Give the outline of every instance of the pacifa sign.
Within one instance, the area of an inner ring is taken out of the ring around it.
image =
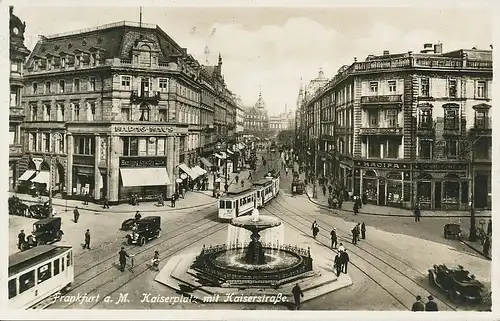
[[[369,168],[387,169],[406,170],[410,170],[411,166],[411,165],[407,163],[395,162],[369,161],[368,160],[366,161],[354,161],[354,166],[358,167]]]

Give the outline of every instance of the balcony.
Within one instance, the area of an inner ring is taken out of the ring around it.
[[[420,124],[417,128],[417,136],[422,137],[435,137],[435,129],[433,125],[427,124]]]
[[[24,116],[24,108],[15,106],[11,106],[9,109],[9,116],[12,118],[23,118]]]
[[[403,135],[403,131],[401,127],[361,127],[360,130],[359,134],[361,135],[370,136],[378,136],[382,135],[387,136],[401,136]]]
[[[134,103],[141,103],[143,102],[153,104],[158,104],[159,101],[161,97],[160,96],[160,92],[144,92],[132,91],[131,96],[131,101]]]
[[[401,105],[402,103],[402,95],[377,95],[375,96],[362,96],[361,99],[361,105]]]

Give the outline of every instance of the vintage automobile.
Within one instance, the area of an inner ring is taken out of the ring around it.
[[[447,239],[451,238],[452,239],[458,239],[461,235],[461,229],[459,224],[446,224],[444,227],[444,238]]]
[[[21,202],[21,201],[17,196],[13,196],[8,198],[8,206],[9,214],[11,215],[26,216],[28,213],[28,208],[29,206]]]
[[[130,230],[138,220],[134,217],[132,218],[130,218],[123,221],[121,226],[121,230],[126,231]]]
[[[448,294],[451,301],[459,303],[480,303],[483,299],[484,293],[484,286],[482,283],[475,279],[475,276],[471,274],[460,265],[452,264],[442,264],[438,265],[434,265],[433,268],[428,270],[428,278],[430,283],[435,285]]]
[[[25,243],[21,245],[21,250],[23,251],[36,246],[46,244],[53,243],[61,240],[64,234],[61,228],[61,217],[53,217],[51,218],[46,218],[38,221],[33,224],[33,230],[31,234],[27,238]]]
[[[41,204],[36,204],[29,206],[27,216],[33,218],[41,219],[46,218],[50,216],[50,210],[49,201],[47,201]]]
[[[146,242],[155,238],[159,238],[161,231],[161,220],[159,216],[149,216],[141,219],[136,222],[135,223],[131,233],[126,236],[128,244],[137,244],[141,246],[145,245]]]
[[[294,173],[291,187],[292,194],[295,194],[302,195],[304,191],[305,187],[304,182],[299,179],[299,175],[296,173]]]

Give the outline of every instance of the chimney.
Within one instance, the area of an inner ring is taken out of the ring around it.
[[[384,56],[386,56],[390,54],[389,50],[384,50],[383,53]]]
[[[432,53],[434,52],[433,45],[432,43],[425,43],[423,46],[423,51],[422,49],[420,53],[425,54]]]
[[[438,42],[438,43],[434,45],[434,53],[437,54],[442,54],[442,43]]]

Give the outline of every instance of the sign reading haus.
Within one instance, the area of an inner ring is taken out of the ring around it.
[[[368,161],[354,161],[354,165],[357,167],[370,168],[388,169],[401,170],[410,170],[410,164],[406,163],[396,162],[390,162],[372,161],[366,160]]]
[[[120,158],[120,167],[165,167],[166,163],[165,158],[134,158],[128,157],[126,158]]]
[[[187,127],[185,128],[172,126],[152,125],[112,125],[112,131],[116,133],[128,133],[151,134],[176,134],[187,133]]]

